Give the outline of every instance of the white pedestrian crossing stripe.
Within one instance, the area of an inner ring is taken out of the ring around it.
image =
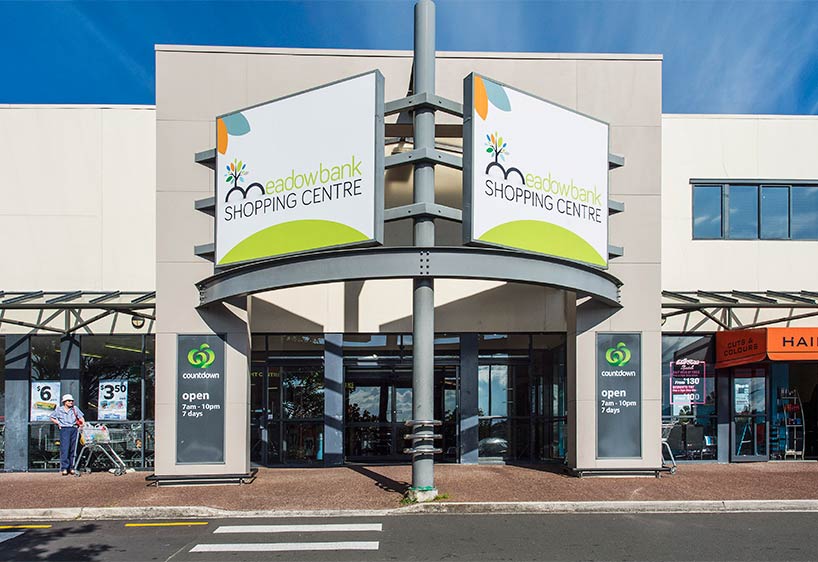
[[[287,542],[197,544],[189,551],[193,553],[262,552],[311,551],[368,551],[379,550],[379,541],[321,541]],[[332,523],[330,524],[286,524],[264,525],[229,525],[217,527],[212,533],[219,535],[232,534],[264,534],[297,533],[381,532],[383,528],[382,523]]]
[[[379,541],[350,541],[346,542],[277,543],[245,543],[223,544],[198,544],[189,552],[267,552],[290,551],[331,551],[354,550],[379,550]]]
[[[23,534],[24,532],[20,531],[22,532],[0,532],[0,543],[13,539]]]
[[[234,533],[269,533],[312,532],[355,532],[374,531],[378,532],[382,531],[382,524],[312,524],[290,525],[248,525],[220,526],[213,532],[217,534]]]

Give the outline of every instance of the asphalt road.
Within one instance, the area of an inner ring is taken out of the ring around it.
[[[0,522],[0,560],[27,561],[39,560],[94,561],[194,561],[239,560],[345,561],[440,560],[488,561],[511,560],[632,560],[805,561],[818,559],[818,513],[747,513],[743,514],[441,515],[413,515],[370,517],[204,520],[188,522],[140,521],[42,522],[43,528],[12,528],[22,524]],[[134,526],[145,523],[164,526]]]

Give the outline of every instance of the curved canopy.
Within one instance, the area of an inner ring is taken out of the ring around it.
[[[622,283],[606,271],[569,261],[506,250],[464,247],[381,247],[377,248],[321,252],[261,261],[221,271],[197,284],[200,294],[200,306],[275,289],[343,281],[426,277],[439,278],[495,280],[532,284],[574,291],[580,296],[590,296],[612,307],[619,307],[619,288]]]

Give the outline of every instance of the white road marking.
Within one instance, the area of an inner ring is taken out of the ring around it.
[[[302,543],[247,543],[225,544],[198,544],[189,552],[268,552],[291,551],[331,551],[354,550],[379,550],[379,541],[350,541],[348,542],[324,542]]]
[[[21,531],[19,532],[0,532],[0,543],[13,539],[25,533]]]
[[[382,531],[382,524],[305,524],[283,525],[248,525],[220,526],[213,532],[218,534],[229,533],[279,533],[302,532],[353,532],[374,531],[378,532]]]

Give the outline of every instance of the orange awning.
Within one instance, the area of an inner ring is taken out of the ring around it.
[[[753,363],[768,359],[776,361],[818,361],[818,328],[762,328],[756,329],[720,332],[716,333],[716,368],[722,368]]]

